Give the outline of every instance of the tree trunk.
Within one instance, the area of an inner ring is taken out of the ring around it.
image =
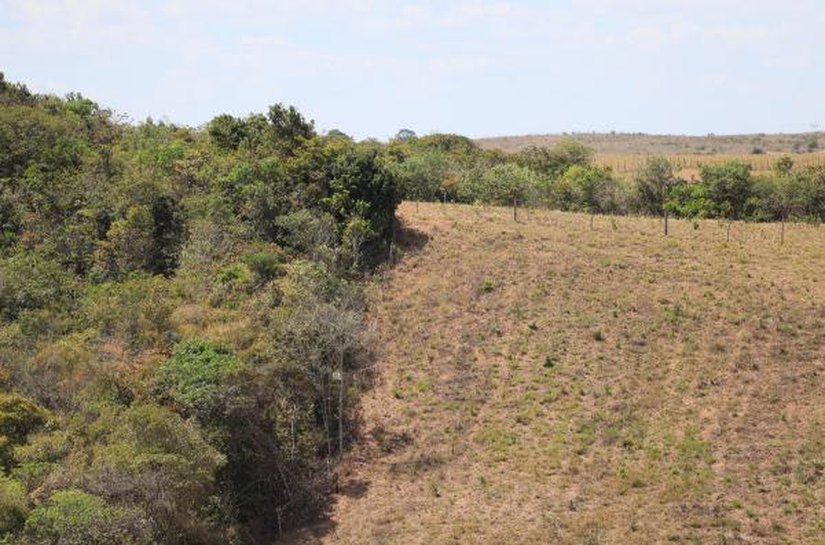
[[[330,389],[330,385],[328,380],[325,380],[324,389],[323,415],[325,432],[326,432],[327,454],[327,459],[331,458],[331,436],[332,430],[331,430]]]
[[[344,448],[344,404],[345,382],[345,378],[343,362],[344,358],[342,353],[339,356],[339,370],[340,374],[339,391],[339,415],[338,422],[339,456],[343,456]]]
[[[664,235],[667,236],[668,234],[668,216],[667,211],[664,211]]]
[[[517,208],[518,202],[516,197],[514,197],[513,202],[513,220],[516,221],[517,221]]]
[[[781,228],[780,245],[784,245],[784,241],[785,227],[786,218],[783,214],[781,221]]]
[[[729,242],[730,240],[730,233],[732,220],[728,220],[727,225],[727,230],[726,241]]]

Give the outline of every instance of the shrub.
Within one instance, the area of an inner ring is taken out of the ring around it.
[[[0,319],[13,320],[24,310],[40,309],[49,306],[58,306],[65,301],[72,291],[74,284],[70,274],[53,261],[44,258],[34,253],[23,253],[0,262]]]
[[[4,476],[0,475],[0,536],[9,532],[16,530],[22,526],[26,518],[28,511],[28,505],[26,492],[23,484]]]
[[[707,186],[711,197],[719,214],[724,217],[734,219],[739,219],[743,217],[746,209],[746,204],[752,193],[751,165],[737,161],[731,161],[721,165],[705,166],[701,168],[701,179]]]
[[[284,257],[280,254],[267,251],[260,251],[246,254],[241,259],[251,271],[255,277],[255,283],[261,285],[278,276],[282,273],[282,266],[284,262]]]
[[[26,520],[21,544],[87,545],[110,545],[114,544],[133,545],[152,544],[150,523],[139,509],[109,505],[104,499],[76,489],[56,491],[50,498],[48,504],[34,509]]]
[[[47,411],[26,398],[16,394],[0,393],[0,463],[7,471],[13,463],[12,451],[14,446],[25,443],[29,434],[45,424],[48,417]]]
[[[218,400],[221,385],[224,379],[242,369],[245,365],[225,347],[198,340],[180,342],[171,358],[161,365],[157,372],[158,381],[157,388],[160,397],[170,401],[185,414],[194,414],[203,417],[213,411]]]

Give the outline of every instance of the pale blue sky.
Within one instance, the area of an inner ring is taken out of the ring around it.
[[[825,123],[825,2],[821,0],[585,0],[513,1],[229,0],[0,0],[0,71],[38,91],[62,94],[75,90],[139,121],[149,116],[197,126],[222,112],[238,115],[265,111],[268,105],[280,101],[296,105],[323,130],[338,128],[356,137],[388,138],[404,126],[422,134],[437,131],[464,133],[472,137],[591,130],[686,134],[806,131]]]

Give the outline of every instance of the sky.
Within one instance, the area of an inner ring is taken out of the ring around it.
[[[821,0],[579,0],[470,1],[388,0],[0,0],[0,68],[9,80],[23,82],[33,91],[59,94],[78,92],[136,121],[153,118],[197,127],[222,112],[240,116],[263,111],[276,102],[295,105],[323,131],[338,129],[357,138],[389,139],[402,127],[419,133],[454,132],[474,137],[571,132],[607,131],[676,134],[802,132],[825,127],[825,48],[821,38],[825,22],[825,3]]]

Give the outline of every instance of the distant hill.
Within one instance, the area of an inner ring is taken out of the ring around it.
[[[476,142],[484,149],[499,149],[509,152],[517,152],[528,146],[550,146],[562,139],[572,138],[589,146],[601,155],[637,154],[644,155],[652,154],[665,155],[706,154],[711,155],[720,154],[731,155],[773,153],[803,153],[821,150],[825,145],[825,132],[808,132],[810,133],[780,134],[716,135],[698,136],[672,135],[655,135],[639,133],[571,133],[498,137],[477,139]]]

